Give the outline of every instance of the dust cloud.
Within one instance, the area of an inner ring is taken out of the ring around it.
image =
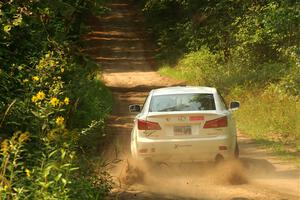
[[[126,160],[123,164],[122,171],[119,176],[120,186],[128,188],[137,188],[142,186],[149,192],[153,192],[171,195],[174,196],[182,196],[196,198],[200,196],[206,198],[210,198],[215,197],[213,193],[217,188],[224,189],[224,186],[230,186],[241,185],[249,183],[249,177],[246,169],[242,163],[237,160],[225,161],[219,164],[211,163],[180,163],[176,164],[164,163],[159,163],[159,164],[139,162],[131,160]]]

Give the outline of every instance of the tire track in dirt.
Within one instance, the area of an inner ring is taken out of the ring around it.
[[[183,83],[161,76],[153,70],[155,52],[148,41],[143,26],[143,18],[134,6],[120,0],[106,5],[113,10],[105,17],[93,17],[91,26],[92,30],[84,39],[87,47],[85,51],[103,66],[103,79],[107,86],[111,88],[115,101],[113,111],[108,124],[107,132],[110,136],[110,145],[106,154],[107,159],[115,162],[111,164],[111,172],[115,179],[118,187],[113,191],[114,198],[123,199],[242,199],[296,199],[300,196],[299,169],[288,163],[281,161],[265,150],[261,149],[252,141],[240,135],[239,139],[241,154],[241,164],[224,166],[219,168],[204,164],[200,165],[181,165],[173,168],[163,167],[156,171],[144,168],[145,182],[127,186],[118,181],[124,175],[126,165],[130,152],[130,133],[134,116],[128,112],[128,104],[142,104],[151,89],[179,84]],[[220,182],[223,178],[233,172],[238,173],[249,178],[247,183],[236,185]]]

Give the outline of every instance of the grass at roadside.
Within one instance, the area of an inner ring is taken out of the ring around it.
[[[167,64],[162,65],[159,69],[159,73],[162,75],[171,77],[178,80],[183,80],[189,82],[192,86],[192,80],[187,77],[186,78],[182,72],[177,70],[173,68]]]
[[[88,80],[82,87],[78,92],[78,94],[82,99],[83,102],[81,106],[80,110],[74,118],[73,124],[81,129],[83,137],[80,138],[80,144],[83,155],[89,157],[91,161],[99,158],[101,161],[101,152],[103,152],[103,147],[107,140],[107,136],[105,131],[106,125],[106,120],[108,116],[111,112],[114,100],[110,90],[102,83],[100,76],[96,76],[94,80]]]
[[[261,139],[254,139],[256,143],[270,150],[283,159],[286,160],[290,161],[295,162],[298,167],[300,167],[300,156],[299,158],[300,153],[299,146],[295,150],[295,146],[291,146],[291,147],[281,144],[283,143],[277,142]]]
[[[110,175],[106,171],[105,164],[102,157],[102,152],[105,150],[101,147],[107,142],[107,138],[105,135],[105,122],[112,109],[113,99],[111,92],[104,84],[101,79],[101,75],[99,71],[102,68],[98,64],[85,57],[84,58],[86,65],[74,74],[73,79],[78,79],[71,89],[73,93],[77,98],[74,111],[70,118],[70,126],[75,130],[80,131],[78,141],[77,156],[76,163],[80,170],[78,172],[78,179],[72,186],[75,191],[71,197],[71,199],[101,199],[105,197],[112,187],[112,183]]]
[[[295,161],[299,167],[300,165],[300,128],[299,130],[300,122],[300,114],[299,99],[297,104],[296,102],[297,100],[286,97],[285,99],[278,99],[274,98],[271,102],[268,103],[263,100],[257,104],[247,101],[240,111],[236,112],[237,118],[237,122],[240,129],[252,138],[259,144],[270,150],[278,155],[282,158],[288,160]],[[252,109],[256,114],[256,118],[251,121],[248,116],[252,116],[255,115],[248,110]]]

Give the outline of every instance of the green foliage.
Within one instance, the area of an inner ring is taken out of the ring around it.
[[[91,177],[87,180],[86,178],[77,178],[75,182],[74,180],[72,183],[72,189],[74,189],[74,191],[70,197],[70,199],[79,199],[83,200],[90,199],[103,199],[112,188],[112,185],[107,181],[112,179],[111,178],[107,173],[103,172],[102,174],[98,175],[98,177]]]
[[[277,48],[288,47],[298,42],[299,36],[298,37],[299,31],[298,23],[300,19],[299,3],[294,3],[287,1],[271,1],[261,5],[251,6],[245,13],[242,17],[236,18],[234,23],[237,25],[238,31],[236,34],[237,41],[246,46],[249,45],[258,45],[263,48],[268,47],[274,50]]]
[[[13,0],[0,2],[0,94],[0,126],[1,130],[0,141],[1,145],[0,160],[0,199],[72,199],[79,195],[77,199],[101,199],[105,197],[111,188],[110,177],[106,174],[99,174],[92,179],[93,172],[82,174],[79,185],[78,174],[82,173],[83,160],[79,166],[81,140],[94,130],[102,130],[104,126],[104,121],[111,108],[111,101],[110,94],[101,82],[95,78],[94,69],[89,60],[80,55],[74,45],[78,40],[81,31],[83,15],[91,10],[99,12],[107,12],[103,6],[95,7],[102,1],[90,0],[78,0],[74,1],[66,0],[30,0],[22,1]],[[90,128],[93,123],[95,129]],[[81,190],[81,195],[77,194]]]
[[[29,134],[25,133],[17,132],[12,138],[4,140],[1,144],[0,159],[1,163],[0,170],[0,198],[3,199],[9,198],[10,196],[15,198],[15,197],[19,198],[22,197],[17,194],[19,193],[23,193],[23,186],[22,184],[26,183],[25,174],[30,177],[29,172],[25,170],[29,170],[24,168],[22,158],[19,154],[24,153],[23,145],[29,138]],[[18,178],[20,182],[15,181]]]
[[[300,123],[299,106],[300,101],[299,97],[295,97],[280,93],[272,86],[271,86],[262,93],[242,93],[243,96],[232,94],[232,98],[238,98],[242,100],[242,107],[236,114],[238,128],[244,133],[248,134],[260,144],[264,145],[285,158],[297,161],[299,162],[300,138],[300,133],[299,129]]]
[[[72,120],[70,125],[74,128],[84,129],[86,133],[87,125],[91,126],[93,122],[93,128],[97,128],[95,126],[96,121],[102,128],[104,125],[104,121],[111,110],[112,106],[112,100],[113,102],[112,96],[110,92],[98,78],[99,77],[93,77],[93,79],[84,79],[78,82],[72,89],[74,95],[78,97],[77,101],[79,103],[76,108],[76,111],[72,117]]]
[[[275,59],[281,59],[283,49],[289,48],[291,46],[297,46],[300,32],[298,23],[300,19],[299,9],[300,5],[298,1],[274,1],[270,0],[264,1],[243,1],[245,2],[227,0],[217,1],[209,1],[205,2],[194,0],[178,0],[174,1],[156,0],[143,0],[143,9],[150,29],[160,48],[160,52],[165,58],[171,55],[177,55],[177,59],[183,53],[198,50],[205,46],[214,52],[219,51],[224,54],[225,59],[229,58],[232,49],[242,48],[244,52],[252,54],[251,58],[259,63],[268,62]]]
[[[159,69],[159,73],[165,76],[169,76],[175,79],[179,80],[183,80],[188,81],[188,77],[185,77],[181,71],[175,69],[169,65],[167,64],[162,64]],[[191,85],[192,83],[193,85],[192,81],[189,81]]]
[[[296,129],[297,119],[297,104],[298,98],[280,94],[274,90],[273,86],[268,87],[262,94],[256,95],[254,93],[250,94],[243,98],[243,105],[237,114],[238,123],[241,130],[244,131],[258,139],[267,139],[271,141],[280,142],[284,144],[296,144],[299,140],[300,132]],[[259,101],[257,100],[259,95]]]
[[[221,63],[222,57],[216,54],[212,54],[208,49],[205,48],[201,49],[201,50],[187,54],[184,58],[180,60],[177,66],[178,68],[184,75],[189,77],[189,79],[194,81],[198,84],[203,85],[211,85],[214,83],[218,82],[218,76],[212,76],[209,74],[219,74],[221,65],[219,64],[219,60]]]

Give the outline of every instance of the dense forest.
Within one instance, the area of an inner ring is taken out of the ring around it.
[[[80,52],[80,36],[86,29],[82,16],[88,13],[102,14],[106,11],[101,1],[89,0],[5,0],[0,2],[0,131],[1,150],[0,155],[0,199],[99,199],[107,194],[111,186],[110,178],[105,172],[93,174],[93,166],[89,166],[88,153],[93,149],[93,133],[101,131],[104,125],[103,121],[110,110],[111,104],[111,95],[97,77],[94,69],[99,67]],[[87,150],[85,147],[88,142],[90,146]]]
[[[158,51],[157,58],[160,64],[160,73],[186,80],[188,84],[212,86],[216,87],[223,93],[227,100],[241,100],[242,108],[236,113],[240,131],[244,132],[263,144],[283,155],[298,157],[300,149],[300,106],[299,102],[300,94],[300,2],[293,0],[282,0],[278,1],[268,0],[258,1],[252,0],[248,1],[218,0],[201,1],[197,0],[144,0],[135,2],[143,10],[150,35],[155,39]]]

